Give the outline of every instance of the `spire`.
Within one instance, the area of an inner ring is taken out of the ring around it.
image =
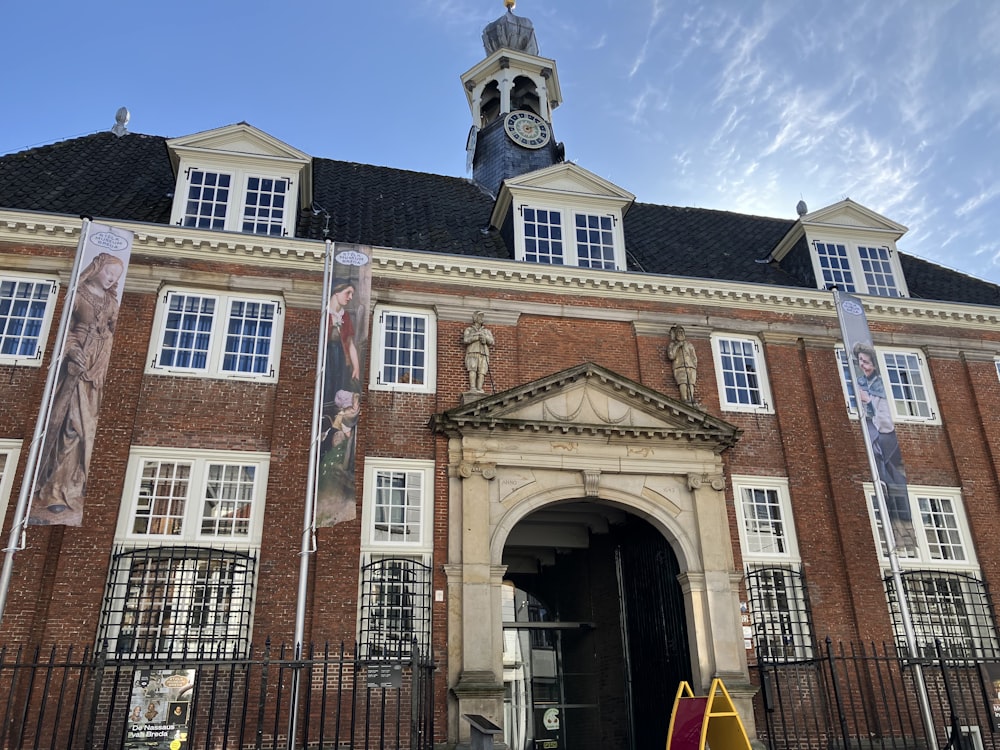
[[[523,52],[532,55],[539,55],[537,42],[532,23],[529,19],[514,15],[515,0],[505,0],[507,12],[502,16],[485,27],[482,35],[484,47],[487,56],[502,48]]]

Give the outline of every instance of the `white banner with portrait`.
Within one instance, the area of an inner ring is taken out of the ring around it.
[[[861,301],[852,295],[834,290],[834,297],[844,341],[847,359],[863,433],[878,488],[877,493],[884,504],[891,536],[887,533],[887,539],[892,539],[896,548],[914,548],[916,544],[905,471],[890,405],[891,393],[881,373],[880,360],[873,345],[870,331]]]

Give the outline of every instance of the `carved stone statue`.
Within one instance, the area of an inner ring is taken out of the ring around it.
[[[484,313],[478,310],[473,316],[473,324],[464,330],[463,341],[466,346],[465,363],[469,374],[470,386],[470,392],[483,393],[483,388],[489,367],[490,348],[495,343],[493,333],[483,325]]]
[[[670,329],[671,341],[668,348],[667,355],[672,364],[674,377],[680,391],[681,398],[685,403],[695,404],[695,388],[697,377],[697,356],[693,345],[688,341],[683,326],[675,325]]]

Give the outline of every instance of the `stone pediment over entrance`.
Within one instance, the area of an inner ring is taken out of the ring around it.
[[[716,452],[734,445],[741,432],[738,428],[693,406],[671,398],[593,363],[585,363],[497,394],[490,395],[434,416],[431,424],[436,431],[455,435],[482,429],[519,432],[685,439],[714,445]]]

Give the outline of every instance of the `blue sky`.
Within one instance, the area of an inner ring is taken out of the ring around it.
[[[1000,3],[987,0],[521,0],[515,12],[533,20],[542,56],[556,59],[565,103],[554,113],[553,134],[566,145],[567,158],[634,193],[640,201],[793,218],[800,197],[813,211],[847,196],[910,228],[898,245],[903,251],[1000,283]],[[463,176],[470,115],[458,76],[483,58],[481,27],[503,13],[502,0],[371,0],[367,2],[176,0],[168,4],[96,0],[86,3],[53,0],[47,3],[8,3],[4,10],[5,115],[0,126],[0,154],[111,128],[117,107],[129,107],[131,131],[173,137],[244,120],[315,156]]]

